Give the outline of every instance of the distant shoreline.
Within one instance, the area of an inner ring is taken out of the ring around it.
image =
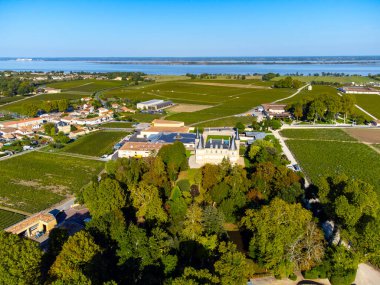
[[[380,61],[373,61],[314,61],[87,61],[89,62],[99,64],[127,64],[125,65],[132,64],[161,65],[256,65],[260,64],[267,65],[278,65],[285,64],[283,65],[300,64],[379,64],[380,66]]]

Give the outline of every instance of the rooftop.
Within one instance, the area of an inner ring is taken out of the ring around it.
[[[193,143],[195,142],[196,134],[194,133],[168,133],[170,134],[158,133],[160,134],[150,136],[149,140],[152,142],[167,143],[172,143],[176,141],[179,141],[185,144]]]
[[[158,104],[164,102],[164,100],[156,99],[152,99],[152,100],[141,102],[140,102],[141,104],[150,105]]]
[[[145,151],[159,151],[162,146],[162,144],[160,143],[140,142],[127,142],[118,150],[126,150]]]
[[[147,132],[162,133],[188,133],[189,131],[189,127],[158,127],[152,126],[154,127],[150,127],[144,130],[143,132]]]

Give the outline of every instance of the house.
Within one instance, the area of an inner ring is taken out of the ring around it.
[[[92,100],[92,98],[90,97],[85,97],[81,98],[81,101],[84,102],[88,102]]]
[[[108,113],[110,111],[107,109],[102,107],[98,109],[98,111],[99,115],[103,115]]]
[[[196,135],[195,144],[195,163],[189,163],[195,167],[200,167],[208,163],[213,164],[218,164],[222,162],[226,158],[233,164],[241,163],[240,158],[239,152],[240,146],[240,138],[238,132],[232,131],[232,133],[229,131],[213,131],[205,132],[201,134],[197,131]],[[193,155],[190,159],[194,159]],[[224,137],[230,137],[227,139]],[[216,138],[219,136],[221,138]]]
[[[176,121],[166,120],[154,119],[152,122],[153,126],[156,127],[183,127],[185,126],[184,122]]]
[[[136,113],[136,110],[131,109],[124,106],[122,106],[119,110],[122,112],[129,113],[134,113],[132,114]]]
[[[111,106],[113,109],[119,109],[120,107],[121,106],[117,103],[112,103]]]
[[[140,157],[147,157],[156,155],[163,145],[163,144],[159,143],[143,142],[126,142],[118,151],[118,156],[119,158]]]
[[[65,134],[69,134],[71,130],[71,128],[70,124],[69,124],[65,122],[61,121],[59,122],[55,125],[58,131],[59,132],[63,132]]]
[[[77,129],[79,130],[71,131],[69,134],[69,138],[71,139],[75,139],[81,136],[85,135],[89,133],[89,130],[87,129]]]
[[[262,104],[263,112],[263,114],[267,117],[271,119],[274,118],[290,118],[291,116],[291,114],[285,110],[285,109],[287,105],[285,104],[275,104],[269,103],[271,104]]]
[[[361,86],[354,86],[350,87],[344,87],[337,89],[340,91],[347,94],[375,94],[380,95],[380,90],[369,87]]]
[[[166,101],[158,99],[154,99],[152,100],[146,101],[138,103],[137,104],[137,109],[144,110],[154,110],[156,111],[173,105],[173,102],[171,101]]]
[[[121,81],[122,79],[122,77],[120,76],[118,77],[116,77],[112,80]]]
[[[41,126],[41,123],[42,125],[44,121],[43,118],[27,118],[29,119],[24,119],[16,121],[12,121],[4,122],[0,123],[0,128],[7,128],[11,127],[12,128],[17,128],[30,126],[37,125]]]

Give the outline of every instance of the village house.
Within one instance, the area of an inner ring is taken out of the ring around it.
[[[86,128],[80,128],[82,129],[78,129],[74,131],[71,131],[68,136],[71,139],[76,139],[81,136],[83,136],[89,133],[89,130]]]
[[[140,157],[144,157],[155,156],[161,148],[164,145],[160,143],[144,142],[126,142],[118,151],[118,156],[119,158]]]
[[[270,103],[272,104],[262,104],[261,107],[262,105],[263,114],[267,117],[271,119],[274,118],[290,118],[291,116],[291,114],[285,110],[285,109],[287,105],[285,104],[274,104]]]
[[[69,134],[71,130],[71,128],[70,124],[66,123],[62,121],[61,121],[57,123],[56,124],[55,126],[58,131],[59,132],[63,132],[65,134]]]
[[[92,100],[92,98],[90,97],[85,97],[81,98],[81,101],[84,102],[88,102]]]
[[[121,112],[130,113],[134,113],[132,114],[136,113],[136,110],[131,109],[124,106],[123,106],[121,107],[120,107],[119,111]]]
[[[38,126],[38,129],[42,125],[44,121],[43,118],[27,118],[29,119],[24,119],[16,121],[2,122],[0,122],[0,128],[7,128],[11,127],[12,128],[17,128],[31,126]]]

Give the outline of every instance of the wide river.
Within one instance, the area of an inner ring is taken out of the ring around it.
[[[188,73],[199,74],[203,73],[218,74],[241,74],[266,73],[271,72],[283,74],[291,74],[298,73],[306,75],[316,73],[329,72],[334,73],[357,74],[363,75],[374,74],[380,74],[380,62],[362,63],[323,63],[302,64],[298,63],[264,64],[260,63],[252,64],[182,64],[160,63],[121,63],[85,61],[53,60],[46,61],[42,60],[25,61],[9,60],[0,60],[0,70],[27,71],[63,71],[67,72],[74,71],[97,72],[136,71],[143,72],[147,74],[180,75]]]

